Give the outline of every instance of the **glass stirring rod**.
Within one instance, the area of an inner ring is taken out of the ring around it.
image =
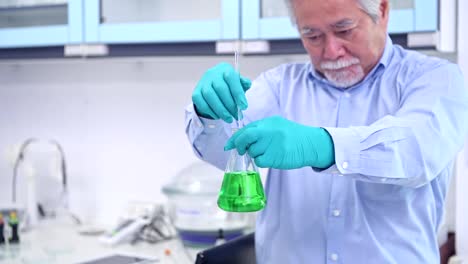
[[[243,127],[243,123],[242,118],[243,120],[243,114],[241,109],[238,105],[237,107],[237,110],[238,118],[236,121],[236,123],[237,129],[241,129]],[[234,66],[236,71],[239,75],[239,79],[240,77],[239,60],[239,51],[237,50],[235,50],[234,62]]]

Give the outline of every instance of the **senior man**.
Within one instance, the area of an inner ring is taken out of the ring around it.
[[[393,44],[387,33],[389,14],[389,0],[290,0],[291,10],[311,62],[282,65],[263,73],[251,84],[247,78],[241,76],[228,64],[219,64],[205,73],[192,93],[193,104],[187,107],[186,116],[187,134],[195,152],[199,157],[223,169],[227,160],[226,150],[235,149],[241,154],[248,152],[259,166],[270,168],[266,184],[267,206],[257,217],[256,236],[256,254],[258,263],[412,263],[439,263],[437,232],[444,211],[444,199],[452,172],[453,162],[467,132],[468,100],[461,74],[457,66],[444,60],[429,57]],[[237,106],[244,110],[244,120],[248,125],[230,137],[230,124],[237,115]]]

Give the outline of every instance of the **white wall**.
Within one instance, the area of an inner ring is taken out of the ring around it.
[[[456,211],[456,247],[457,255],[461,256],[468,263],[468,181],[467,175],[468,167],[468,144],[465,144],[465,150],[459,157],[457,166]],[[458,61],[465,77],[465,85],[468,89],[468,15],[468,1],[462,0],[458,0]]]
[[[166,199],[159,190],[177,171],[195,160],[184,133],[184,107],[189,103],[192,90],[203,71],[223,60],[231,61],[231,57],[174,57],[118,59],[5,61],[0,63],[0,155],[31,136],[46,139],[56,139],[63,146],[67,157],[72,210],[87,220],[95,220],[105,223],[112,223],[128,200],[137,200],[161,202]],[[308,59],[305,55],[291,56],[250,57],[241,59],[241,72],[252,78],[262,71],[283,62]],[[12,168],[3,154],[0,159],[0,204],[11,201],[11,184]]]

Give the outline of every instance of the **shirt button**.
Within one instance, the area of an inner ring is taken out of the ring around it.
[[[338,176],[343,177],[345,175],[341,174],[338,174]]]
[[[351,96],[348,92],[345,92],[344,95],[347,99],[348,98]]]
[[[336,253],[334,253],[330,255],[330,259],[333,261],[337,261],[339,257],[338,256]]]
[[[341,212],[340,210],[336,209],[334,210],[333,211],[333,216],[337,217],[340,216]]]
[[[210,124],[209,126],[208,124],[208,128],[212,129],[216,127],[214,124]]]
[[[346,161],[342,163],[342,167],[343,169],[347,169],[349,164],[348,165],[348,161],[347,163]]]

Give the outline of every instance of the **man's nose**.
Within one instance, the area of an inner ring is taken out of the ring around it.
[[[333,35],[331,36],[326,36],[325,46],[324,49],[323,54],[323,58],[327,60],[335,60],[345,55],[345,50],[343,45],[340,41],[340,40],[335,37]]]

